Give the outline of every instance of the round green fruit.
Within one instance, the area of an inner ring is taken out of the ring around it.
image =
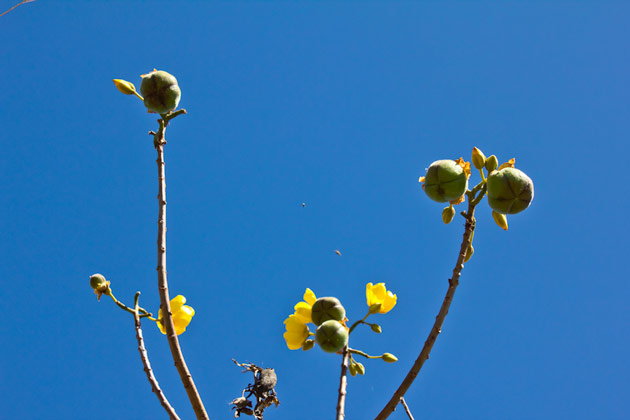
[[[314,324],[318,326],[324,322],[329,320],[342,321],[345,317],[345,309],[337,298],[333,297],[323,297],[316,300],[312,307],[311,318]]]
[[[348,331],[340,322],[333,320],[329,320],[322,323],[317,329],[315,335],[315,339],[324,352],[335,353],[343,349],[347,345],[349,336]]]
[[[431,164],[427,171],[424,183],[423,188],[428,197],[435,201],[442,203],[455,200],[462,196],[466,190],[468,185],[468,178],[463,168],[453,160],[439,160]]]
[[[497,171],[493,171],[488,177],[487,184],[488,203],[492,209],[501,214],[516,214],[526,209],[532,202],[534,195],[534,186],[532,180],[524,173],[517,169],[508,167]]]
[[[160,114],[165,114],[175,109],[179,103],[181,96],[181,91],[178,85],[176,78],[172,75],[164,71],[153,71],[143,77],[140,88],[140,92],[144,98],[144,103],[148,110]]]

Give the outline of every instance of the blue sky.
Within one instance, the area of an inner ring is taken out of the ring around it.
[[[347,419],[373,419],[403,378],[423,344],[445,293],[463,231],[461,217],[447,227],[440,221],[442,206],[426,198],[416,180],[434,160],[469,156],[474,145],[504,161],[510,158],[534,180],[536,196],[530,209],[509,219],[508,233],[495,226],[485,201],[479,208],[474,256],[465,268],[442,335],[406,399],[417,419],[619,419],[628,417],[629,337],[627,243],[627,163],[629,130],[630,6],[623,2],[592,1],[522,2],[240,2],[70,2],[37,0],[1,17],[3,99],[0,103],[0,313],[0,387],[4,417],[24,419],[165,418],[144,377],[136,349],[132,318],[105,299],[98,303],[87,282],[96,271],[110,279],[117,297],[129,303],[138,289],[144,306],[157,312],[156,257],[157,184],[155,154],[148,132],[157,126],[138,99],[121,95],[110,80],[121,77],[140,85],[140,75],[158,67],[177,76],[187,114],[174,120],[167,133],[168,267],[171,295],[184,294],[198,313],[180,342],[211,419],[231,418],[228,404],[251,379],[231,363],[231,358],[277,369],[280,407],[266,411],[269,419],[320,419],[334,416],[340,359],[316,349],[308,352],[286,350],[282,323],[308,286],[319,296],[338,296],[353,321],[365,314],[365,283],[385,282],[399,297],[395,310],[378,318],[384,332],[377,336],[366,328],[353,333],[351,346],[376,354],[387,351],[398,355],[399,363],[366,362],[367,375],[349,379]],[[181,418],[193,418],[164,338],[152,324],[144,323],[145,340],[158,379]],[[406,419],[400,409],[390,419]],[[2,11],[15,4],[4,0]]]

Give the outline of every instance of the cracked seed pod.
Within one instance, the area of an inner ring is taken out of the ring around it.
[[[333,297],[323,297],[316,300],[312,307],[311,314],[311,318],[314,324],[318,326],[328,320],[342,321],[345,317],[345,309],[337,298]]]
[[[446,202],[458,199],[463,195],[467,188],[468,184],[468,177],[462,166],[452,160],[439,160],[431,164],[424,179],[423,188],[428,197],[437,202]]]
[[[164,71],[158,71],[156,70],[143,76],[140,88],[140,92],[144,98],[144,103],[148,110],[160,114],[165,114],[175,109],[179,103],[181,96],[181,91],[178,85],[176,78],[170,74]]]
[[[337,321],[333,320],[327,320],[318,327],[315,334],[315,341],[319,344],[323,351],[330,353],[335,353],[343,349],[347,345],[349,336],[347,328]]]
[[[501,214],[516,214],[526,209],[532,202],[534,195],[534,186],[532,181],[526,174],[519,170],[511,167],[507,167],[493,172],[488,176],[487,184],[488,203],[492,209]]]

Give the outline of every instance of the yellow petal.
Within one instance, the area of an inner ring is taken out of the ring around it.
[[[179,310],[186,302],[186,298],[182,295],[178,295],[170,301],[171,310],[173,313]]]
[[[396,305],[397,301],[397,296],[390,291],[389,292],[388,290],[381,308],[380,313],[383,314],[389,312]]]
[[[313,291],[309,288],[307,288],[305,292],[303,297],[306,302],[310,305],[312,306],[315,302],[317,299],[317,298]]]
[[[294,306],[295,312],[295,314],[304,324],[312,322],[311,314],[312,312],[311,307],[312,306],[305,302],[300,302]]]
[[[509,160],[509,161],[502,164],[498,167],[498,170],[500,170],[508,167],[513,168],[514,168],[515,160],[515,158],[513,158]]]

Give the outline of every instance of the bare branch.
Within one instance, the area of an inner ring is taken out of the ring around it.
[[[19,3],[15,5],[6,11],[0,14],[0,17],[8,13],[18,7],[18,6],[32,2],[36,1],[34,0],[24,0]]]
[[[165,395],[161,389],[151,367],[149,360],[147,351],[144,345],[143,335],[141,327],[141,321],[139,313],[139,305],[138,303],[140,292],[137,292],[134,301],[134,319],[135,323],[136,337],[138,344],[138,349],[143,366],[148,380],[151,385],[153,391],[161,404],[169,416],[171,420],[180,420],[174,409],[169,403]]]
[[[417,359],[397,390],[386,405],[376,417],[375,420],[386,420],[394,410],[416,378],[424,363],[428,358],[434,344],[441,331],[445,318],[448,312],[453,299],[466,258],[467,251],[471,243],[475,227],[474,211],[476,206],[480,201],[486,191],[486,185],[482,183],[467,193],[468,199],[468,211],[461,214],[465,217],[465,229],[456,264],[452,276],[449,280],[449,286],[434,324]],[[475,196],[478,191],[479,195]]]
[[[338,400],[337,407],[336,420],[345,420],[345,400],[347,393],[347,373],[349,356],[350,352],[347,344],[342,351],[342,362],[341,367],[340,382],[338,394]]]
[[[404,408],[407,415],[408,415],[409,419],[410,420],[415,420],[408,406],[407,405],[405,400],[403,396],[402,398],[401,396],[400,401]]]
[[[164,147],[166,143],[165,136],[166,127],[171,119],[186,113],[185,109],[176,112],[164,115],[158,120],[159,128],[158,133],[150,132],[154,137],[154,145],[157,151],[157,160],[159,188],[158,200],[159,208],[157,250],[158,263],[157,267],[159,292],[163,317],[163,324],[166,331],[167,338],[173,359],[196,416],[198,420],[209,420],[204,406],[185,361],[175,330],[170,305],[170,301],[167,278],[166,261],[166,193]]]

